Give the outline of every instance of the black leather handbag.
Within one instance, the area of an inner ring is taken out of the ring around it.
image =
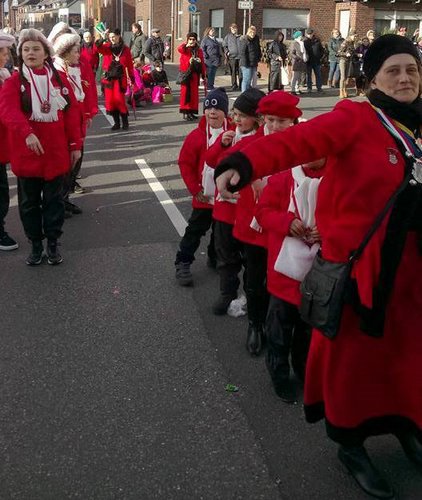
[[[328,338],[333,339],[338,333],[343,310],[343,306],[346,301],[348,291],[351,285],[351,272],[354,262],[359,259],[368,243],[393,205],[397,197],[407,186],[411,177],[411,172],[408,172],[400,186],[393,194],[368,231],[360,245],[351,255],[348,261],[337,263],[326,260],[318,253],[315,258],[311,268],[300,285],[301,299],[299,310],[302,319],[307,323],[318,330]]]
[[[176,81],[176,84],[179,85],[186,85],[188,84],[191,77],[192,72],[190,66],[189,69],[185,71],[179,71]]]

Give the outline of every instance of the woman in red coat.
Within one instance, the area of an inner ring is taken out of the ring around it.
[[[422,338],[420,334],[422,319],[422,166],[407,155],[421,158],[422,152],[416,141],[419,136],[422,122],[421,81],[421,64],[417,51],[409,39],[395,35],[384,35],[375,40],[365,56],[363,69],[368,80],[368,102],[342,101],[330,112],[271,137],[261,139],[251,147],[222,162],[217,169],[217,184],[223,196],[234,196],[226,188],[230,184],[234,190],[253,177],[257,177],[327,156],[326,174],[320,185],[316,219],[322,242],[322,258],[334,262],[346,262],[397,188],[411,175],[410,181],[352,269],[352,283],[355,287],[354,301],[344,305],[339,332],[335,339],[329,339],[317,330],[313,330],[305,381],[305,414],[310,423],[325,418],[328,436],[340,445],[338,456],[364,491],[378,498],[392,498],[394,494],[392,487],[373,465],[364,447],[364,441],[369,436],[391,433],[398,437],[406,456],[422,467]],[[347,134],[334,134],[335,130],[347,130]]]
[[[199,103],[199,85],[201,76],[205,80],[206,71],[202,49],[198,46],[198,37],[196,33],[192,32],[187,34],[187,41],[181,44],[178,48],[180,55],[179,71],[184,72],[189,70],[190,76],[187,82],[181,84],[180,101],[180,106],[179,111],[183,114],[183,118],[189,121],[195,119],[198,113]]]
[[[99,54],[103,54],[103,65],[104,75],[102,82],[104,89],[106,111],[113,117],[114,123],[111,130],[116,130],[120,129],[120,116],[122,119],[122,126],[123,130],[127,130],[129,126],[128,117],[128,111],[125,99],[125,93],[128,85],[131,85],[134,80],[132,56],[129,48],[124,43],[119,29],[115,29],[111,32],[106,31],[105,35],[110,40],[106,42],[103,38],[96,42]]]
[[[18,48],[19,72],[15,72],[4,84],[0,97],[0,119],[7,128],[11,167],[13,172],[18,178],[18,198],[20,215],[26,235],[32,244],[32,250],[26,261],[27,265],[37,265],[41,263],[43,254],[42,238],[47,237],[47,255],[49,264],[60,264],[62,258],[57,248],[64,220],[64,205],[62,195],[63,178],[72,166],[81,156],[80,117],[79,109],[71,87],[67,81],[61,78],[52,63],[53,47],[40,31],[33,29],[21,30]]]

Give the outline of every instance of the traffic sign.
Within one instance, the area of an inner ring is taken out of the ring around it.
[[[238,3],[238,9],[241,10],[249,10],[253,9],[253,1],[251,0],[239,0]]]
[[[197,6],[193,4],[190,4],[188,8],[188,11],[193,14],[197,12]]]

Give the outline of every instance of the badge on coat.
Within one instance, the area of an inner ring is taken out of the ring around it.
[[[396,165],[398,162],[398,157],[399,153],[398,150],[397,150],[393,148],[387,148],[389,162],[394,165]]]

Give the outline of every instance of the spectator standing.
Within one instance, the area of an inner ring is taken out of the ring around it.
[[[304,46],[303,36],[302,32],[298,30],[293,35],[293,42],[291,46],[290,53],[290,58],[292,62],[292,69],[293,75],[291,83],[291,93],[294,95],[301,94],[299,87],[303,75],[306,70],[307,53]]]
[[[225,37],[223,41],[223,49],[229,65],[231,77],[231,90],[238,90],[241,86],[242,76],[239,65],[240,61],[240,47],[239,49],[240,36],[238,33],[238,26],[234,23],[230,25],[230,31]]]
[[[203,50],[198,46],[198,37],[196,33],[191,32],[187,34],[186,42],[182,43],[178,48],[178,52],[180,53],[179,70],[182,73],[188,72],[189,74],[187,81],[181,83],[180,100],[180,106],[179,110],[185,120],[191,121],[195,119],[199,108],[199,86],[201,77],[205,80],[206,68],[204,62]]]
[[[304,45],[307,53],[307,60],[306,64],[307,68],[307,92],[312,93],[312,72],[314,73],[316,86],[318,92],[322,92],[321,65],[321,60],[324,54],[324,49],[319,38],[315,34],[314,29],[306,29],[306,37],[304,41]]]
[[[92,70],[94,74],[97,72],[99,64],[99,56],[97,48],[93,40],[92,35],[90,31],[85,31],[83,34],[83,39],[81,44],[80,57],[81,61],[84,61]]]
[[[366,35],[370,42],[371,45],[375,39],[375,31],[373,30],[368,30],[366,34]]]
[[[218,68],[221,64],[222,58],[222,46],[218,41],[215,36],[215,30],[211,27],[207,27],[204,31],[201,46],[204,56],[204,60],[207,70],[207,85],[209,91],[214,89],[215,76]]]
[[[328,87],[334,88],[339,86],[340,75],[339,60],[337,55],[339,51],[340,47],[344,40],[340,33],[339,29],[333,29],[331,37],[328,44],[329,69],[328,82]]]
[[[246,35],[240,38],[240,68],[242,72],[242,78],[241,91],[243,92],[252,86],[254,81],[256,80],[258,64],[260,62],[262,55],[259,38],[256,34],[256,26],[250,26],[247,31]]]
[[[143,52],[147,39],[146,35],[143,32],[141,27],[139,23],[133,23],[131,28],[132,34],[129,47],[132,55],[132,59],[137,62],[139,62],[143,65],[145,61],[145,57]]]
[[[370,46],[370,42],[368,37],[363,37],[355,52],[356,56],[356,61],[359,65],[359,73],[356,78],[356,83],[357,95],[365,95],[364,87],[365,83],[365,78],[363,72],[363,61],[366,54]]]
[[[164,64],[164,43],[160,36],[160,29],[154,28],[151,32],[151,36],[146,40],[145,44],[144,55],[149,61],[152,65],[156,60]]]
[[[356,34],[355,30],[350,30],[348,37],[344,41],[341,45],[338,54],[339,59],[340,75],[340,98],[347,98],[347,84],[349,80],[349,76],[351,73],[351,65],[355,58],[355,44]]]
[[[5,224],[5,218],[8,212],[10,203],[9,188],[6,165],[10,161],[7,140],[7,130],[0,122],[0,250],[6,251],[13,250],[18,248],[18,243],[8,235],[4,228]],[[9,70],[6,69],[5,66],[10,56],[10,48],[15,42],[14,36],[0,32],[0,94],[4,83],[11,76]]]
[[[270,44],[268,48],[268,53],[270,60],[270,70],[268,84],[268,88],[269,92],[276,90],[283,90],[284,88],[282,81],[281,75],[282,67],[286,66],[287,54],[287,49],[284,43],[284,35],[281,30],[276,33],[274,40]]]
[[[420,58],[422,63],[422,37],[419,37],[417,41],[416,47]]]

